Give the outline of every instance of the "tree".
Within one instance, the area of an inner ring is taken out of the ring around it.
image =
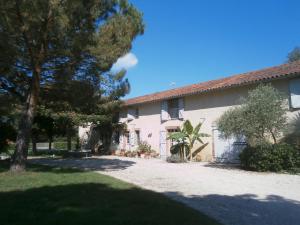
[[[284,105],[284,99],[283,95],[270,85],[265,85],[261,84],[256,88],[248,93],[248,97],[242,100],[241,106],[238,106],[228,110],[221,116],[217,122],[217,126],[224,138],[237,137],[237,138],[244,137],[250,145],[255,145],[267,142],[271,139],[276,143],[286,125],[287,120],[286,115],[287,108]]]
[[[71,150],[71,137],[80,125],[84,125],[87,123],[91,123],[93,137],[93,141],[84,147],[91,149],[94,149],[94,145],[98,143],[102,138],[102,143],[107,143],[104,150],[108,151],[112,133],[114,129],[119,127],[117,114],[120,110],[122,102],[119,98],[124,96],[128,93],[130,86],[127,79],[124,79],[125,75],[125,71],[121,71],[116,73],[107,73],[101,77],[102,83],[101,81],[102,88],[99,90],[96,84],[82,80],[61,80],[55,84],[41,91],[41,102],[42,106],[39,107],[39,113],[47,117],[51,117],[55,120],[61,134],[67,136],[68,144],[68,150]]]
[[[288,54],[288,58],[287,56],[288,60],[287,60],[289,63],[294,62],[300,60],[300,47],[296,47]]]
[[[204,137],[209,137],[210,135],[204,133],[200,133],[200,128],[201,130],[202,123],[200,123],[194,128],[189,120],[186,120],[184,123],[182,128],[177,132],[170,133],[168,139],[177,142],[176,144],[171,147],[171,154],[175,154],[179,153],[181,159],[185,160],[188,152],[190,157],[190,161],[194,160],[193,159],[193,153],[203,149],[203,146],[204,146],[208,145],[204,143],[201,138]],[[197,147],[199,148],[195,149],[193,149],[196,142],[199,142],[204,145]]]
[[[0,153],[2,152],[6,152],[9,146],[9,142],[12,142],[16,137],[16,125],[19,112],[19,103],[16,98],[15,98],[8,93],[6,93],[0,92]]]
[[[67,81],[76,80],[89,82],[101,89],[101,78],[111,67],[116,60],[130,50],[133,39],[138,35],[143,33],[144,26],[141,13],[125,0],[67,0],[63,1],[51,0],[18,0],[12,1],[0,0],[1,7],[0,12],[0,85],[1,89],[15,95],[24,103],[22,115],[19,124],[15,151],[12,159],[11,170],[18,171],[24,171],[31,129],[40,98],[41,90],[57,83],[63,76]]]

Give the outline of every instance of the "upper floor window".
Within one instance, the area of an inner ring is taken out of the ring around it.
[[[161,102],[161,121],[166,121],[172,119],[178,119],[182,120],[184,115],[184,99],[182,98],[179,98],[175,99],[165,100]]]
[[[290,102],[291,108],[296,109],[300,108],[300,79],[293,79],[291,80],[290,81]]]
[[[135,110],[135,118],[139,118],[139,109],[137,107]]]
[[[178,99],[170,99],[172,100],[168,100],[168,112],[170,116],[171,119],[177,119],[179,116],[179,103]]]
[[[129,121],[135,119],[139,118],[139,109],[137,108],[129,108],[127,112],[127,118]]]

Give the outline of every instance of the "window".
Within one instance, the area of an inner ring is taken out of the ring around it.
[[[139,118],[139,109],[137,107],[135,110],[135,117],[136,119]]]
[[[139,145],[140,141],[140,131],[139,130],[135,130],[136,138],[136,145]]]
[[[295,109],[300,108],[300,79],[292,79],[294,80],[290,80],[290,102],[291,108]]]
[[[126,131],[124,135],[126,139],[126,143],[129,144],[130,142],[130,138],[129,131]]]
[[[139,116],[139,109],[137,108],[129,108],[127,112],[127,119],[130,121],[138,118]]]
[[[171,119],[177,119],[179,116],[179,103],[178,99],[170,99],[172,100],[168,100],[168,112],[170,116]]]
[[[113,143],[118,144],[120,143],[120,132],[116,131],[118,132],[114,132],[113,135]]]

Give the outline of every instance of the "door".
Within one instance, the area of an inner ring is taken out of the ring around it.
[[[167,132],[165,131],[160,131],[160,156],[162,159],[166,159],[167,155],[167,142],[166,138]]]
[[[171,139],[168,140],[166,140],[167,146],[167,156],[171,155],[171,151],[170,151],[172,146],[178,143]],[[178,132],[179,132],[179,127],[174,127],[176,128],[171,128],[167,129],[167,133],[168,137],[171,133]]]
[[[239,163],[239,155],[241,151],[245,148],[246,144],[243,137],[239,140],[235,139],[236,138],[227,139],[223,139],[220,134],[220,133],[217,129],[213,129],[214,149],[214,156],[217,162],[238,163]]]

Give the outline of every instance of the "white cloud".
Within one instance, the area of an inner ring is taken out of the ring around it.
[[[176,86],[176,82],[172,81],[174,82],[170,82],[169,85],[170,86]]]
[[[112,70],[113,71],[119,71],[123,69],[127,70],[137,65],[138,64],[138,60],[134,53],[128,53],[127,54],[119,58],[115,64],[113,65]]]

